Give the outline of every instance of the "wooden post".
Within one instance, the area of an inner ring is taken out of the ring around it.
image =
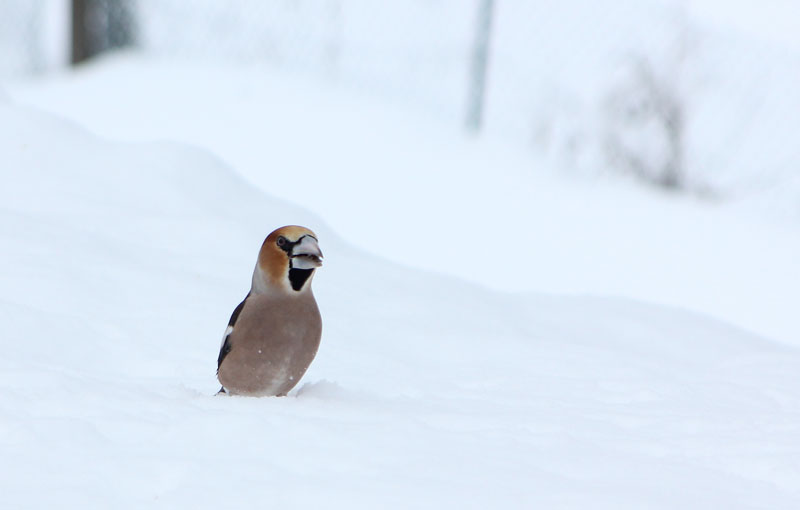
[[[129,0],[72,0],[71,27],[72,32],[71,63],[75,65],[109,49],[128,46],[134,43],[135,35],[135,23],[134,4]]]
[[[87,0],[72,0],[71,5],[71,64],[74,65],[83,61],[90,57],[89,41],[89,37],[86,20],[88,11]]]

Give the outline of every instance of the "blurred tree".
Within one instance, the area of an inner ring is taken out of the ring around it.
[[[699,49],[700,39],[695,29],[680,17],[674,31],[673,40],[668,44],[632,55],[606,98],[605,123],[605,148],[612,166],[630,173],[644,181],[666,189],[699,192],[708,195],[711,191],[693,175],[687,161],[686,149],[689,144],[687,122],[691,113],[692,98],[697,92],[697,70],[695,59]]]
[[[647,58],[637,58],[628,72],[628,79],[609,95],[607,105],[607,119],[606,148],[612,164],[628,171],[640,179],[667,189],[682,189],[687,185],[684,165],[685,109],[685,99],[679,87],[679,74],[673,66],[659,73]]]
[[[135,20],[133,4],[133,0],[72,0],[72,11],[71,20],[72,36],[71,61],[73,65],[88,59],[109,49],[125,47],[133,44],[135,33]]]

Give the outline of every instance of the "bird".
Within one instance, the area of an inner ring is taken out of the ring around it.
[[[253,273],[250,291],[244,299],[234,310],[224,334],[218,358],[217,377],[222,386],[218,394],[253,396],[285,396],[301,379],[315,357],[321,340],[322,322],[321,315],[311,288],[314,273],[322,264],[323,255],[319,247],[317,236],[306,227],[291,225],[277,228],[267,236],[261,247]]]

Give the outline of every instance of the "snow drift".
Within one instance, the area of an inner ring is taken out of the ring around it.
[[[800,502],[798,352],[693,313],[621,300],[495,293],[457,280],[393,265],[348,246],[319,217],[256,190],[204,151],[174,144],[123,144],[100,140],[67,122],[15,105],[0,104],[0,179],[0,262],[5,268],[0,294],[0,311],[5,341],[0,366],[0,450],[3,500],[14,508],[68,507],[109,508],[287,505],[292,507],[403,508],[531,508],[795,508]],[[323,346],[300,388],[286,399],[213,398],[216,349],[231,309],[244,294],[261,238],[277,224],[303,223],[318,231],[327,261],[314,283],[324,320]],[[413,240],[424,243],[429,231]]]
[[[403,107],[339,88],[278,73],[268,68],[212,65],[172,61],[154,61],[135,55],[118,55],[61,77],[9,87],[12,98],[66,116],[102,135],[130,141],[178,140],[206,149],[235,168],[248,181],[265,192],[312,211],[336,227],[336,232],[353,245],[403,264],[448,274],[500,290],[617,296],[696,310],[774,340],[797,345],[800,338],[800,317],[796,311],[800,296],[800,237],[790,214],[768,219],[742,204],[716,203],[655,192],[618,181],[591,182],[554,173],[547,163],[512,145],[489,139],[469,139]],[[499,264],[486,259],[496,240],[508,240],[519,254]],[[427,242],[436,235],[448,253],[432,253]]]

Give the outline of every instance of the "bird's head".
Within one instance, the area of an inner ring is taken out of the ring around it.
[[[310,281],[316,268],[321,266],[323,256],[318,244],[317,236],[309,229],[299,226],[285,226],[277,229],[268,235],[261,247],[253,280],[253,291],[266,292],[270,289],[278,289],[292,293],[298,293],[310,288]]]

